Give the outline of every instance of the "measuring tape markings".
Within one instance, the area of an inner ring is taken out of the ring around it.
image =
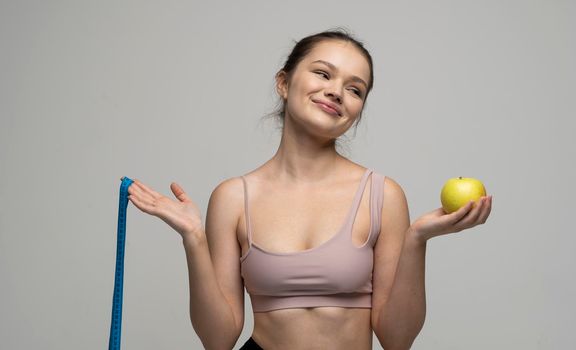
[[[118,219],[117,234],[117,243],[116,262],[114,286],[111,325],[109,343],[109,350],[119,350],[121,343],[122,306],[123,298],[123,286],[124,264],[125,243],[126,229],[126,217],[128,201],[128,188],[134,182],[129,177],[123,177],[120,187]]]

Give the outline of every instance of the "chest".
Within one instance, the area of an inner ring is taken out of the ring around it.
[[[356,212],[352,207],[355,191],[354,185],[339,188],[325,189],[318,189],[312,192],[304,189],[287,191],[273,190],[264,188],[254,189],[250,196],[249,203],[249,216],[252,240],[254,244],[270,252],[281,253],[292,253],[312,249],[321,245],[331,239],[341,229],[348,219],[352,219],[351,239],[354,245],[358,247],[363,245],[368,238],[370,227],[370,185],[359,191],[363,192]],[[242,211],[242,215],[238,218],[237,236],[243,255],[249,250],[248,231],[246,219],[246,211]]]

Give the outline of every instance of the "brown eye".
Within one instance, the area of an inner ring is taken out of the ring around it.
[[[355,88],[353,88],[350,90],[359,97],[362,98],[362,94],[361,91]]]
[[[316,73],[327,79],[329,78],[329,76],[326,72],[322,71],[317,71],[314,73]]]

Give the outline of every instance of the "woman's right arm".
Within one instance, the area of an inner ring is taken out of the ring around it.
[[[240,336],[244,323],[244,288],[240,273],[240,257],[241,253],[236,234],[236,230],[238,219],[238,211],[243,208],[242,197],[237,196],[242,193],[238,179],[231,179],[223,182],[214,189],[210,198],[207,211],[205,234],[182,236],[188,265],[190,292],[190,313],[192,324],[206,349],[232,349]]]
[[[219,184],[213,192],[210,198],[207,212],[206,229],[202,229],[201,216],[197,207],[177,184],[173,183],[170,188],[178,200],[173,200],[156,192],[136,179],[129,189],[129,198],[133,204],[146,213],[159,217],[177,231],[182,237],[186,255],[189,275],[190,307],[190,317],[194,329],[206,349],[231,350],[241,334],[244,321],[244,290],[239,268],[240,264],[239,260],[241,252],[236,235],[236,229],[239,213],[242,208],[242,191],[240,179],[230,179]]]

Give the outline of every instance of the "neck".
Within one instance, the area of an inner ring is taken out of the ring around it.
[[[279,147],[276,153],[268,162],[269,169],[276,179],[281,181],[307,183],[315,183],[328,180],[334,177],[335,172],[344,162],[344,158],[336,151],[334,139],[324,140],[313,139],[305,135],[286,132],[286,128],[283,132]]]

